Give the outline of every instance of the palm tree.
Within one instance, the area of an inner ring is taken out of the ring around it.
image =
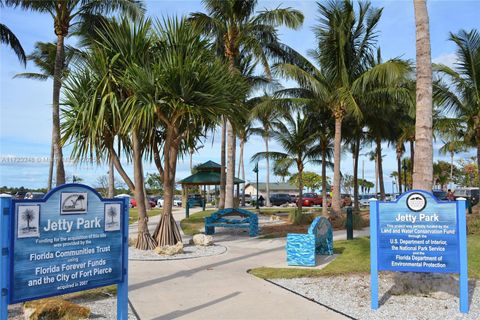
[[[56,166],[56,177],[55,181],[57,186],[65,183],[65,173],[63,161],[63,155],[61,143],[60,124],[60,94],[65,64],[65,47],[64,42],[69,33],[72,26],[80,24],[92,15],[103,14],[108,14],[115,11],[120,11],[128,14],[133,17],[137,17],[143,14],[143,8],[137,0],[118,0],[106,1],[86,0],[82,1],[76,0],[46,0],[42,1],[32,0],[5,0],[6,6],[20,7],[23,9],[41,12],[50,14],[54,22],[54,32],[57,37],[53,81],[52,124],[52,143],[54,147]]]
[[[33,221],[35,217],[35,213],[34,210],[30,209],[27,209],[22,212],[22,219],[27,222],[27,229],[30,230],[30,222],[32,222]]]
[[[100,162],[105,160],[113,162],[115,168],[136,198],[138,209],[138,234],[136,247],[145,250],[154,248],[156,244],[148,229],[148,217],[146,212],[142,162],[147,153],[152,153],[152,147],[148,148],[156,133],[155,121],[151,115],[142,108],[133,108],[127,100],[133,93],[124,84],[131,74],[124,72],[132,65],[149,65],[155,40],[151,36],[151,24],[149,20],[139,22],[134,24],[124,18],[120,23],[115,20],[98,30],[98,40],[91,46],[67,80],[66,85],[62,127],[63,131],[63,142],[71,141],[73,145],[72,156],[78,161],[95,158]],[[126,172],[120,160],[122,152],[133,162],[134,176],[133,182]],[[138,120],[132,123],[131,118]]]
[[[157,127],[163,131],[163,162],[160,174],[163,178],[164,196],[164,211],[155,231],[154,236],[159,246],[173,245],[182,239],[172,215],[172,208],[177,158],[190,131],[200,127],[210,126],[212,122],[218,122],[221,116],[230,117],[241,109],[236,110],[231,106],[247,93],[248,87],[239,74],[229,72],[228,65],[216,57],[215,51],[205,38],[201,37],[200,32],[184,19],[167,19],[155,25],[155,35],[157,42],[149,64],[143,65],[129,65],[126,71],[129,75],[126,81],[127,88],[134,94],[126,100],[133,115],[126,120],[127,127],[137,122],[135,109],[139,109],[157,123]],[[138,123],[139,129],[142,123]]]
[[[256,12],[257,0],[201,0],[208,13],[192,13],[189,20],[200,30],[213,38],[218,54],[227,60],[230,68],[230,72],[235,73],[239,72],[239,58],[242,52],[254,57],[269,75],[269,57],[282,51],[280,44],[278,43],[277,28],[283,26],[295,29],[301,26],[304,17],[300,11],[289,8],[279,8]],[[227,171],[225,191],[225,207],[233,207],[235,160],[236,142],[232,118],[226,122],[228,140]],[[221,184],[220,189],[221,196],[223,186]],[[222,130],[222,141],[224,140]],[[222,159],[222,167],[224,162]]]
[[[469,31],[461,30],[456,34],[450,33],[450,40],[457,45],[457,54],[458,60],[453,69],[443,65],[435,66],[435,70],[440,74],[448,78],[450,85],[444,83],[440,83],[436,85],[435,95],[438,100],[439,105],[446,107],[445,114],[453,112],[455,117],[448,120],[451,124],[450,126],[461,132],[460,136],[463,136],[463,145],[474,145],[477,150],[477,164],[480,164],[480,55],[480,34],[476,29]]]
[[[252,157],[252,161],[257,161],[268,157],[279,163],[284,167],[291,167],[295,165],[298,173],[299,199],[297,205],[298,210],[292,215],[291,220],[295,223],[299,223],[302,214],[304,181],[303,180],[303,173],[305,165],[310,161],[318,160],[320,153],[320,148],[314,145],[318,138],[317,133],[313,130],[315,123],[311,121],[308,117],[304,115],[302,111],[298,111],[296,115],[286,114],[282,120],[275,123],[274,128],[271,133],[271,137],[283,148],[285,152],[261,152],[257,153]]]
[[[335,119],[334,169],[332,209],[335,215],[340,213],[340,167],[342,134],[341,130],[344,117],[348,112],[360,116],[361,112],[352,92],[353,83],[365,70],[365,63],[367,58],[371,53],[376,35],[375,28],[381,16],[382,10],[371,8],[370,2],[360,2],[358,8],[358,12],[355,12],[352,1],[347,0],[342,1],[330,1],[325,4],[317,3],[320,15],[319,23],[314,29],[318,42],[318,48],[315,54],[325,78],[330,80],[328,85],[335,90],[328,90],[334,94],[331,99],[330,108]]]
[[[278,106],[273,98],[265,95],[258,99],[256,104],[251,111],[251,115],[252,119],[259,122],[261,126],[259,127],[255,127],[250,129],[251,134],[259,136],[263,138],[265,145],[266,176],[266,207],[271,206],[270,201],[270,168],[269,147],[269,141],[274,125],[282,114]]]
[[[0,23],[0,43],[6,44],[8,46],[12,49],[21,63],[25,66],[27,61],[27,59],[23,48],[20,42],[14,33],[4,24]],[[3,8],[4,4],[4,0],[0,0],[0,8]]]
[[[429,21],[426,0],[414,0],[414,5],[416,28],[416,73],[417,77],[416,86],[415,149],[416,147],[413,172],[413,189],[432,190],[433,176],[433,148],[432,117],[432,75],[431,56],[429,26]]]
[[[24,78],[45,81],[54,77],[54,72],[56,49],[56,44],[51,42],[36,42],[32,53],[25,58],[29,61],[32,61],[41,72],[39,73],[29,72],[19,73],[14,76],[14,78]],[[65,58],[63,70],[63,80],[68,75],[70,62],[77,56],[77,52],[73,47],[65,46]],[[51,150],[49,162],[49,170],[47,190],[51,190],[53,177],[54,153],[54,146],[52,142],[51,146]]]

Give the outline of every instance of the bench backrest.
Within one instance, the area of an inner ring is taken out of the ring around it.
[[[239,216],[243,218],[241,221],[244,223],[249,222],[252,218],[254,219],[258,218],[256,214],[246,210],[238,208],[227,208],[229,209],[225,209],[219,210],[215,212],[209,217],[209,221],[220,221],[225,222],[229,220],[229,219],[226,219],[230,216],[233,217],[237,217]],[[234,221],[238,221],[237,220],[230,219],[230,220]]]
[[[313,234],[315,237],[315,244],[317,253],[324,254],[333,254],[333,234],[332,227],[329,221],[324,217],[316,217],[310,226],[308,230],[308,234]]]

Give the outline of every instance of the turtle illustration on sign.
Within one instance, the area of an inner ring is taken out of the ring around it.
[[[87,210],[87,193],[62,193],[61,198],[61,213],[64,214],[85,213]]]

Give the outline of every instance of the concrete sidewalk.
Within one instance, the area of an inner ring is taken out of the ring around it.
[[[129,297],[141,320],[160,319],[313,319],[331,320],[346,318],[315,303],[247,273],[249,269],[265,266],[285,267],[285,239],[252,239],[247,236],[238,235],[234,241],[225,241],[220,234],[218,243],[227,247],[227,252],[221,255],[194,259],[162,261],[129,261]],[[340,233],[335,232],[334,239],[345,239],[345,231]],[[176,219],[183,218],[184,213],[175,212]],[[366,230],[355,235],[367,234]],[[155,224],[153,218],[150,223]]]

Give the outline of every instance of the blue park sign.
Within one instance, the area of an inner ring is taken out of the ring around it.
[[[468,313],[468,285],[465,200],[449,201],[438,201],[431,193],[420,190],[412,190],[402,194],[395,202],[387,202],[370,200],[371,264],[372,309],[378,309],[378,271],[449,273],[458,273],[460,277],[460,312]]]
[[[1,319],[6,319],[7,307],[10,304],[90,289],[114,284],[118,285],[118,302],[117,315],[118,319],[127,319],[128,313],[127,295],[128,277],[128,198],[104,199],[93,189],[87,186],[78,184],[65,184],[49,192],[43,199],[27,200],[19,200],[8,198],[0,198],[2,207],[0,227],[2,233],[1,290]]]

